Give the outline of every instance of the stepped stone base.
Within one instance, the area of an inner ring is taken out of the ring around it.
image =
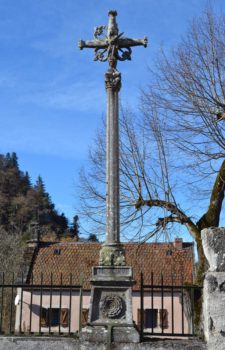
[[[110,338],[110,342],[129,342],[137,343],[140,339],[139,334],[133,324],[132,305],[132,287],[134,283],[132,272],[132,267],[126,266],[97,266],[92,268],[92,285],[90,305],[88,320],[88,326],[82,330],[81,339],[85,341],[109,343],[108,342]]]
[[[82,342],[105,343],[103,344],[112,343],[139,343],[140,339],[139,333],[138,332],[133,326],[129,327],[117,327],[107,328],[103,326],[88,326],[83,329],[81,333],[80,340]]]

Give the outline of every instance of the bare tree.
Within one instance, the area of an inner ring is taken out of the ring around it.
[[[6,275],[11,273],[15,273],[15,277],[18,273],[21,273],[20,268],[21,270],[21,264],[23,260],[23,254],[25,247],[25,243],[20,232],[14,233],[16,232],[7,232],[3,229],[5,228],[0,227],[0,264],[1,268],[0,273],[5,272],[6,272]]]
[[[168,115],[169,110],[169,120],[167,123],[167,128],[174,133],[174,138],[177,144],[181,149],[190,154],[196,156],[202,161],[208,161],[212,159],[224,158],[224,149],[225,143],[224,139],[225,117],[225,88],[224,84],[225,74],[225,15],[216,16],[211,8],[207,8],[201,17],[193,21],[186,35],[183,39],[181,43],[167,54],[162,49],[161,56],[157,61],[157,68],[152,74],[153,84],[143,94],[143,100],[146,110],[154,103],[159,110],[159,114]]]

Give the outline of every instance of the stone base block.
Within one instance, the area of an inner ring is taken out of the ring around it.
[[[112,323],[129,325],[133,326],[132,307],[132,287],[134,282],[132,278],[132,268],[127,266],[115,267],[105,267],[100,266],[96,267],[93,267],[91,296],[90,305],[90,309],[88,319],[88,323],[92,326],[113,324]]]
[[[118,327],[120,326],[113,327],[107,326],[109,327],[99,326],[88,326],[84,328],[83,327],[80,337],[81,342],[106,343],[104,344],[111,343],[138,343],[140,342],[140,338],[139,333],[134,327]]]
[[[205,338],[208,344],[208,350],[225,350],[225,272],[207,272],[204,282],[203,302],[204,320],[204,328]]]

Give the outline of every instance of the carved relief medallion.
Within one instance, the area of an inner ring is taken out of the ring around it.
[[[103,298],[100,304],[100,308],[102,312],[103,316],[111,319],[120,318],[124,315],[125,309],[125,304],[123,298],[117,295],[115,295],[111,294],[113,295],[108,295]]]

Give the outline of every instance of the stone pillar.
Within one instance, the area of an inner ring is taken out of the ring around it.
[[[209,228],[203,230],[201,234],[204,252],[209,264],[209,268],[205,276],[203,291],[203,316],[205,341],[207,341],[209,350],[225,350],[225,228]]]
[[[107,121],[106,142],[107,146],[106,169],[106,216],[106,245],[114,244],[119,243],[119,228],[120,224],[119,211],[119,143],[118,100],[118,96],[121,85],[121,76],[119,72],[111,68],[105,75],[105,82],[107,94]]]
[[[107,342],[107,338],[110,336],[114,342],[128,342],[135,343],[139,342],[139,335],[133,324],[132,305],[132,287],[134,283],[132,267],[125,266],[125,253],[122,244],[120,243],[119,196],[119,137],[118,106],[118,96],[121,85],[121,77],[119,72],[114,68],[110,68],[105,75],[105,79],[107,95],[107,133],[106,137],[107,141],[106,175],[107,183],[106,213],[107,217],[106,230],[106,240],[101,249],[99,266],[92,267],[92,284],[90,306],[88,320],[88,326],[82,330],[81,337],[82,341],[90,341]]]
[[[102,266],[121,266],[125,265],[125,255],[123,247],[120,243],[120,222],[119,189],[120,185],[119,180],[119,91],[121,87],[121,74],[114,68],[109,68],[105,75],[105,84],[107,95],[107,119],[106,142],[107,153],[106,162],[106,239],[100,252],[100,259],[99,264]]]
[[[100,338],[102,342],[105,341],[105,326],[112,330],[112,337],[114,341],[135,342],[139,342],[139,335],[133,325],[132,308],[132,285],[134,285],[132,267],[125,266],[125,254],[123,246],[120,242],[119,178],[119,124],[118,120],[119,112],[119,105],[118,101],[121,84],[121,75],[117,69],[117,61],[131,60],[132,46],[147,46],[147,38],[141,39],[131,39],[123,37],[123,33],[120,33],[116,21],[117,12],[113,10],[108,12],[109,18],[108,26],[100,26],[95,28],[94,36],[94,40],[85,41],[81,40],[79,44],[80,49],[87,48],[94,48],[95,52],[95,60],[104,62],[108,61],[109,68],[105,75],[105,81],[107,96],[107,126],[106,145],[107,149],[106,166],[106,239],[100,252],[99,266],[93,267],[92,276],[92,280],[91,299],[88,320],[89,326],[83,329],[81,336],[83,340]],[[101,331],[99,327],[104,327]]]

